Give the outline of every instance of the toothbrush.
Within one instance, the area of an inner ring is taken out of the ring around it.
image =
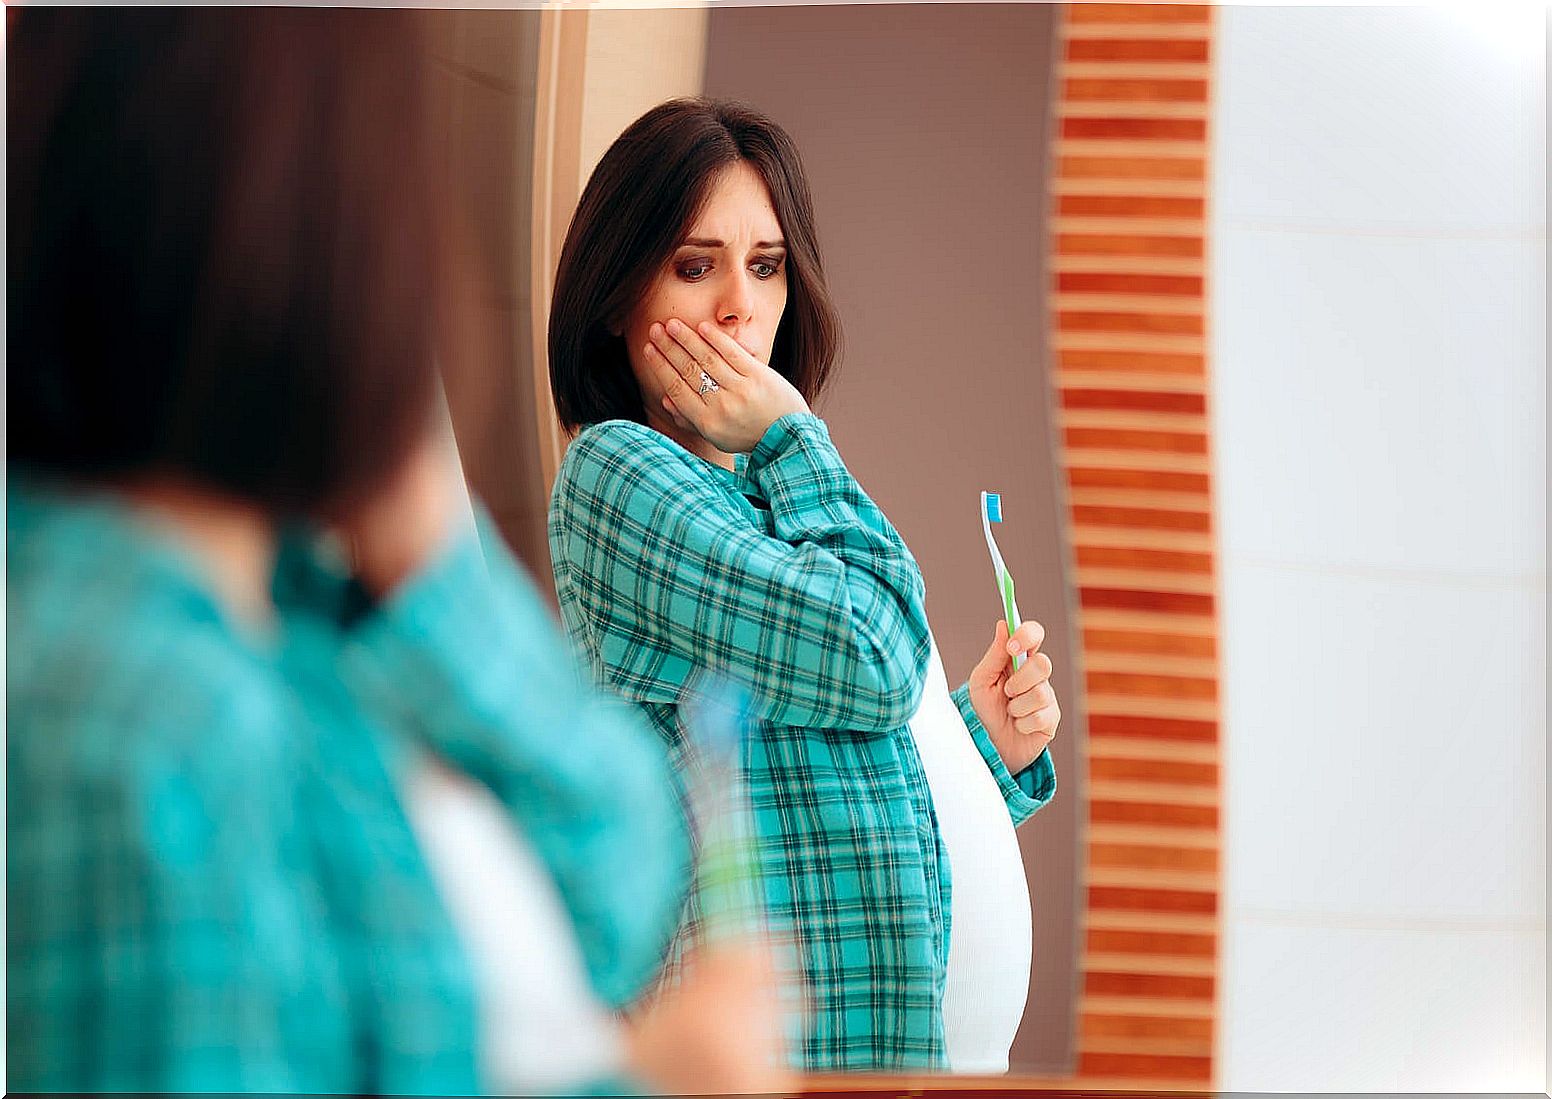
[[[981,496],[981,505],[984,534],[993,565],[1010,638],[1022,621],[1015,600],[1015,588],[1014,581],[1005,564],[992,533],[991,523],[1002,523],[1002,512],[1000,494],[982,491]],[[1024,659],[1020,654],[1013,661],[1015,671],[1022,667]]]
[[[751,699],[737,687],[723,680],[708,684],[685,705],[686,729],[692,748],[685,789],[699,843],[694,889],[699,901],[702,931],[708,941],[744,938],[757,934],[763,923],[755,857],[751,811],[743,775],[743,755],[751,721]]]

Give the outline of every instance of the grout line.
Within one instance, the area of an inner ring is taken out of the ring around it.
[[[1231,549],[1220,552],[1219,569],[1225,573],[1231,568],[1237,566],[1307,574],[1332,575],[1355,579],[1397,581],[1433,586],[1447,586],[1470,590],[1508,591],[1546,593],[1545,573],[1470,573],[1441,569],[1410,569],[1381,566],[1351,565],[1332,563],[1283,561],[1236,554]]]
[[[1220,218],[1213,222],[1213,229],[1220,231],[1353,237],[1373,237],[1393,239],[1545,242],[1547,235],[1546,225],[1533,224],[1499,230],[1479,230],[1346,225],[1316,222],[1302,223],[1295,221],[1273,222]]]
[[[1545,934],[1548,925],[1545,916],[1506,917],[1390,917],[1375,915],[1327,913],[1301,913],[1277,909],[1229,908],[1224,917],[1225,926],[1235,921],[1254,924],[1319,929],[1463,933],[1482,934]]]

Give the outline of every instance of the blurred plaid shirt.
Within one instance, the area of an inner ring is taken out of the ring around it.
[[[945,1066],[941,1004],[948,951],[950,877],[924,773],[908,725],[920,699],[930,648],[922,575],[901,538],[848,472],[818,417],[801,413],[780,418],[734,472],[701,460],[649,427],[623,420],[592,425],[571,444],[559,473],[550,511],[550,544],[563,617],[602,681],[640,704],[668,741],[677,765],[687,765],[679,702],[722,677],[750,691],[757,725],[747,748],[748,780],[770,929],[796,937],[809,1014],[794,1058],[811,1070],[892,1069]],[[961,686],[953,695],[1018,824],[1029,817],[1055,790],[1048,752],[1017,778],[1008,774]]]
[[[586,685],[549,613],[496,538],[466,536],[381,605],[349,614],[351,587],[294,542],[283,550],[275,581],[279,624],[264,638],[228,618],[195,560],[112,496],[72,496],[11,478],[7,509],[7,1008],[8,1084],[19,1091],[470,1093],[493,1087],[479,1072],[474,975],[439,899],[397,796],[404,770],[432,753],[492,789],[558,881],[596,988],[616,1004],[638,992],[655,971],[678,918],[688,879],[689,844],[662,747],[632,709]]]

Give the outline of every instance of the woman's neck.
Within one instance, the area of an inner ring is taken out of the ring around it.
[[[697,432],[680,428],[669,418],[659,413],[648,411],[647,418],[648,425],[671,439],[693,454],[711,463],[729,470],[735,470],[735,455],[722,451],[714,446]]]
[[[197,486],[175,477],[147,477],[121,487],[130,498],[152,522],[170,531],[200,561],[220,603],[241,622],[262,631],[272,626],[275,612],[271,591],[277,540],[272,519],[253,505]]]

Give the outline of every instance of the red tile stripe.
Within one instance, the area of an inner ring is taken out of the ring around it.
[[[1086,697],[1104,700],[1088,718],[1088,822],[1096,831],[1085,848],[1084,958],[1074,1087],[1211,1089],[1214,1080],[1219,894],[1221,837],[1216,604],[1207,347],[1206,225],[1213,13],[1207,5],[1069,4],[1062,19],[1050,232],[1054,403],[1065,419],[1059,447],[1068,489],[1072,558],[1084,575],[1073,592],[1081,615]]]

